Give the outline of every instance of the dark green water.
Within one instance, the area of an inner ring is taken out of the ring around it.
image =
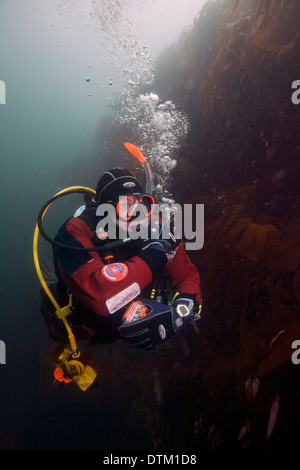
[[[87,50],[81,43],[81,38],[68,40],[61,25],[57,26],[55,33],[61,28],[63,41],[59,42],[60,35],[55,36],[47,24],[43,25],[43,14],[40,8],[26,8],[25,2],[2,2],[0,4],[1,30],[1,78],[6,84],[6,104],[0,108],[1,174],[1,228],[1,281],[2,303],[0,322],[1,339],[6,343],[6,365],[1,365],[0,375],[1,389],[0,412],[1,416],[0,447],[4,449],[33,449],[64,448],[88,444],[82,433],[87,432],[91,404],[73,390],[71,396],[60,394],[52,386],[52,368],[48,357],[53,345],[49,340],[39,313],[39,287],[32,260],[32,239],[37,213],[42,203],[63,186],[62,169],[78,155],[88,153],[93,143],[93,139],[98,120],[102,116],[105,98],[99,95],[92,101],[87,93],[85,77],[89,60]],[[82,420],[82,413],[74,413],[74,408],[86,406],[87,420]],[[66,432],[70,427],[70,421],[75,432]],[[92,446],[96,446],[96,442],[89,441]]]

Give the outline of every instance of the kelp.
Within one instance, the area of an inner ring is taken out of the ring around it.
[[[243,447],[266,445],[266,438],[272,404],[276,397],[280,397],[280,380],[283,368],[291,364],[291,343],[300,336],[300,309],[299,300],[300,264],[300,224],[298,219],[291,220],[281,227],[277,227],[261,214],[257,213],[256,198],[251,193],[255,192],[255,188],[239,187],[222,194],[216,193],[212,196],[216,201],[214,218],[210,213],[210,222],[206,223],[204,248],[194,258],[199,266],[205,266],[205,275],[203,281],[204,300],[206,307],[204,311],[204,335],[207,346],[201,350],[202,358],[201,378],[199,387],[204,404],[202,410],[202,441],[208,438],[209,427],[213,425],[218,433],[218,447],[215,442],[209,442],[213,449],[225,446],[228,421],[231,413],[237,413],[235,436],[232,442],[238,443]],[[215,414],[225,396],[231,404],[217,420]],[[206,391],[210,397],[210,406],[206,402]],[[260,401],[265,399],[265,409]],[[258,384],[255,391],[252,383]],[[239,430],[242,434],[238,440]],[[198,425],[196,433],[200,433]],[[234,396],[234,403],[230,402]]]

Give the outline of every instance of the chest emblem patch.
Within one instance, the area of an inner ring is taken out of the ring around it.
[[[105,265],[102,269],[102,273],[108,280],[113,281],[119,281],[123,279],[127,276],[128,272],[128,268],[126,264],[122,263],[115,263],[113,264]]]

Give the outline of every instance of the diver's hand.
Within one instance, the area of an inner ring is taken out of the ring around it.
[[[141,250],[148,250],[150,249],[159,251],[165,253],[168,257],[172,257],[174,256],[174,252],[172,248],[170,243],[166,240],[148,240],[142,245]]]
[[[194,295],[185,293],[177,293],[174,297],[171,305],[174,309],[177,315],[185,321],[192,318],[199,313],[200,308],[198,303]]]
[[[148,240],[143,243],[139,251],[138,256],[145,261],[151,270],[154,277],[162,273],[167,263],[175,256],[175,252],[173,251],[169,242],[165,240]]]
[[[147,299],[138,302],[144,307],[144,311],[143,315],[139,315],[135,320],[133,315],[133,320],[125,321],[126,313],[123,317],[123,323],[118,329],[121,338],[129,344],[137,348],[151,350],[155,349],[167,341],[180,332],[187,325],[193,322],[196,316],[200,314],[200,308],[195,296],[187,293],[177,293],[174,297],[172,304],[168,305],[155,301]]]
[[[131,321],[122,323],[118,330],[122,339],[130,345],[140,349],[152,350],[166,342],[175,335],[172,318],[173,312],[171,306],[154,301],[144,300],[146,301],[142,301],[147,309],[150,310],[146,315],[141,318]]]
[[[124,321],[125,313],[122,324],[118,330],[122,339],[129,344],[140,349],[152,350],[162,345],[183,329],[185,325],[189,324],[193,315],[194,303],[193,298],[181,297],[171,305],[167,305],[148,299],[141,301],[142,305],[149,312],[133,320]]]

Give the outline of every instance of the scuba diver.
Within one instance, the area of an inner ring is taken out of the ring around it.
[[[90,344],[101,343],[109,343],[121,339],[136,348],[154,350],[174,336],[200,315],[201,303],[200,277],[195,265],[191,262],[180,239],[176,240],[172,233],[166,240],[163,220],[155,214],[155,201],[152,195],[145,192],[140,182],[129,170],[114,167],[102,175],[93,194],[85,196],[85,205],[66,221],[59,230],[53,242],[53,255],[56,279],[47,285],[59,303],[67,304],[71,294],[72,300],[72,308],[68,313],[69,324],[75,338],[88,340]],[[62,345],[68,342],[68,331],[45,293],[41,306],[41,311],[46,321],[51,338]],[[143,228],[145,237],[135,237]]]

